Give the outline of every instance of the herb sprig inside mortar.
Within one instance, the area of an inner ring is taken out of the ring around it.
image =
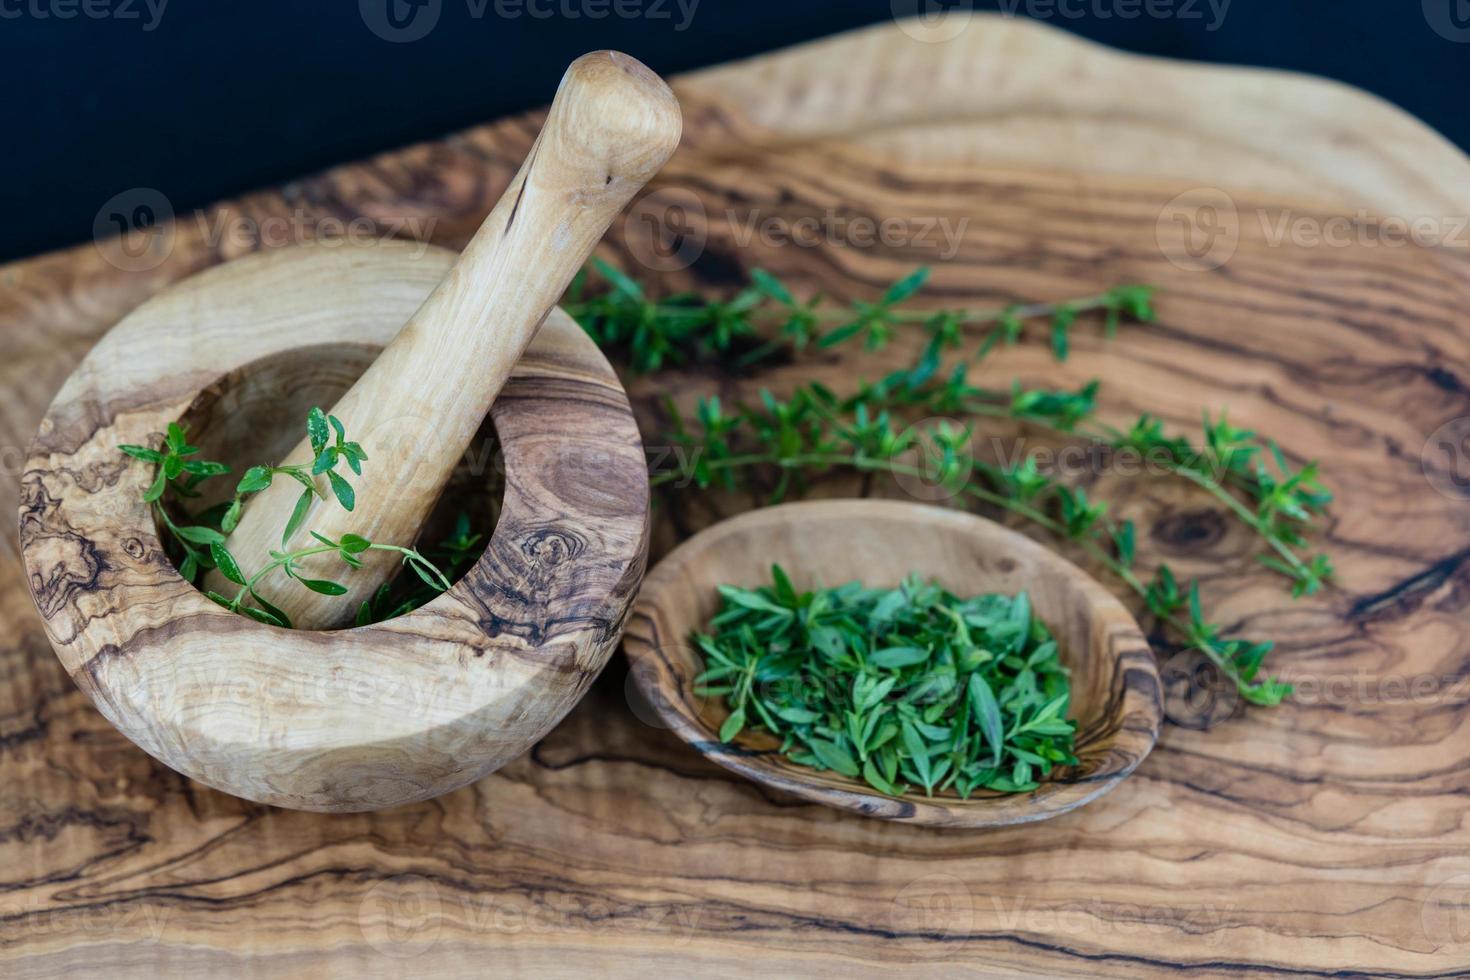
[[[363,565],[359,555],[372,549],[397,553],[430,591],[412,594],[420,603],[450,588],[450,581],[431,561],[413,548],[374,542],[355,534],[346,534],[336,541],[311,532],[315,544],[287,551],[271,551],[271,561],[256,571],[243,570],[226,546],[227,535],[237,526],[245,500],[270,486],[276,477],[287,477],[304,488],[282,534],[282,547],[299,530],[313,498],[330,499],[316,478],[324,475],[336,501],[350,513],[357,502],[351,483],[336,469],[342,461],[359,476],[367,455],[358,443],[348,440],[342,422],[314,407],[308,414],[306,429],[314,455],[312,464],[253,465],[239,479],[231,499],[189,516],[180,500],[201,497],[200,486],[206,480],[231,473],[226,463],[196,459],[201,449],[188,443],[184,427],[171,422],[158,448],[125,444],[117,447],[130,457],[158,466],[155,478],[142,496],[182,555],[178,565],[181,576],[193,584],[204,571],[215,568],[239,589],[231,596],[211,591],[205,593],[218,604],[269,625],[291,628],[290,617],[262,594],[262,582],[279,570],[287,579],[321,595],[341,595],[349,590],[338,581],[301,577],[296,565],[306,557],[335,553],[349,570]],[[357,626],[409,611],[411,603],[385,610],[386,585],[372,601],[363,603],[357,618]],[[456,536],[468,539],[468,527],[462,522]]]
[[[728,743],[747,727],[763,729],[783,739],[779,750],[794,762],[864,780],[882,793],[897,796],[917,787],[928,795],[952,790],[966,799],[979,788],[1005,792],[1029,792],[1057,765],[1072,765],[1075,723],[1066,719],[1071,693],[1054,638],[1033,614],[1026,593],[1013,597],[991,594],[962,600],[914,575],[896,589],[871,589],[857,583],[811,592],[798,592],[780,566],[772,566],[773,584],[755,589],[722,586],[723,609],[711,622],[711,633],[692,637],[709,665],[696,681],[699,694],[725,697],[732,710],[719,734]]]

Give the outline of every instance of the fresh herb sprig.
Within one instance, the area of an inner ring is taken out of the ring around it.
[[[960,363],[943,382],[917,380],[914,371],[896,371],[875,384],[860,385],[857,395],[840,400],[817,384],[808,393],[847,412],[863,404],[869,413],[921,409],[929,413],[998,418],[1042,426],[1062,436],[1081,437],[1114,454],[1128,454],[1201,487],[1259,537],[1268,550],[1258,560],[1291,580],[1293,596],[1313,595],[1332,574],[1332,566],[1326,554],[1300,555],[1314,521],[1323,515],[1333,496],[1321,483],[1316,461],[1294,469],[1275,442],[1229,424],[1223,412],[1216,419],[1203,415],[1204,444],[1196,445],[1183,435],[1167,433],[1161,420],[1145,412],[1124,429],[1101,422],[1096,415],[1097,381],[1090,382],[1075,392],[1024,388],[1017,381],[1009,391],[988,390],[968,384],[966,366]]]
[[[842,402],[819,385],[807,385],[786,401],[763,392],[761,404],[725,410],[717,398],[701,399],[691,421],[668,402],[673,428],[667,439],[684,448],[674,469],[652,476],[654,486],[669,484],[761,490],[761,473],[775,473],[775,481],[766,498],[769,504],[804,489],[812,476],[838,469],[932,482],[958,496],[1014,514],[1063,539],[1072,541],[1144,601],[1152,613],[1185,645],[1202,651],[1251,703],[1276,705],[1290,693],[1290,686],[1259,672],[1272,644],[1227,637],[1221,626],[1203,617],[1197,581],[1179,579],[1167,565],[1159,565],[1150,581],[1141,580],[1136,570],[1136,531],[1131,521],[1114,522],[1108,515],[1106,502],[1090,499],[1085,491],[1041,471],[1032,455],[1015,464],[991,463],[971,453],[972,430],[943,424],[927,430],[905,425],[887,409],[873,409],[863,400]]]
[[[766,270],[752,269],[750,284],[729,300],[712,300],[694,293],[681,293],[653,300],[643,286],[607,262],[594,258],[593,267],[609,288],[589,294],[587,269],[575,279],[562,305],[604,349],[621,353],[634,374],[645,374],[706,358],[735,355],[739,365],[748,365],[790,351],[831,348],[858,339],[871,352],[885,347],[902,328],[919,328],[929,337],[920,365],[936,364],[941,353],[964,344],[966,327],[989,326],[973,354],[980,359],[998,344],[1018,342],[1028,321],[1049,320],[1052,349],[1061,360],[1068,356],[1071,329],[1081,314],[1102,310],[1109,337],[1125,318],[1142,322],[1153,319],[1151,286],[1127,285],[1062,303],[1017,304],[993,309],[922,311],[896,308],[916,294],[929,279],[930,269],[922,267],[890,286],[876,302],[855,301],[847,305],[828,305],[820,295],[799,301],[788,286]]]
[[[863,779],[880,792],[897,797],[915,786],[930,796],[952,790],[966,799],[980,788],[1003,792],[1029,792],[1058,765],[1073,765],[1075,723],[1066,719],[1071,692],[1053,637],[1032,614],[1028,596],[985,595],[963,600],[914,576],[895,589],[873,589],[857,583],[799,593],[781,567],[772,567],[773,584],[753,589],[722,586],[723,608],[710,624],[712,632],[691,638],[706,657],[707,669],[695,680],[700,694],[725,697],[731,710],[719,734],[728,743],[747,727],[766,730],[782,739],[780,751],[799,764]]]
[[[781,401],[762,391],[760,405],[723,409],[719,397],[700,398],[690,421],[666,398],[671,430],[662,441],[681,448],[674,470],[654,473],[654,485],[674,483],[764,491],[767,504],[804,491],[813,477],[835,469],[851,469],[864,475],[864,493],[879,474],[938,482],[975,503],[1009,512],[1076,544],[1140,597],[1162,626],[1185,646],[1199,649],[1255,704],[1277,704],[1291,693],[1291,686],[1259,673],[1272,644],[1233,638],[1203,614],[1197,581],[1182,579],[1163,563],[1145,581],[1136,570],[1136,530],[1131,522],[1111,520],[1105,503],[1041,471],[1032,456],[1003,466],[977,459],[969,450],[971,426],[941,425],[928,434],[912,431],[899,420],[920,411],[966,418],[994,417],[1046,428],[1114,452],[1134,452],[1201,488],[1263,540],[1262,564],[1288,577],[1294,597],[1317,592],[1334,571],[1326,554],[1303,555],[1306,537],[1331,500],[1314,461],[1294,469],[1275,443],[1205,414],[1203,444],[1166,432],[1161,421],[1146,413],[1121,430],[1096,418],[1096,381],[1075,392],[1026,388],[1016,381],[1009,391],[988,391],[967,382],[969,366],[1002,343],[1016,343],[1028,318],[1050,319],[1052,352],[1059,360],[1068,357],[1070,331],[1081,313],[1101,309],[1108,338],[1124,320],[1153,321],[1152,287],[1128,285],[1063,303],[1018,305],[990,311],[906,311],[893,308],[924,285],[928,270],[920,269],[896,283],[875,303],[858,303],[847,309],[824,306],[820,297],[799,302],[785,285],[760,269],[732,300],[711,302],[687,293],[651,301],[645,288],[603,262],[596,267],[611,290],[586,300],[582,278],[567,305],[604,349],[624,356],[634,374],[730,352],[763,337],[738,363],[863,338],[866,349],[880,349],[904,325],[923,327],[929,338],[915,364],[841,398],[813,383]],[[990,326],[972,352],[965,327]],[[946,360],[957,351],[961,359],[941,380]]]
[[[298,565],[303,558],[335,552],[349,569],[362,567],[361,553],[373,550],[396,552],[427,589],[411,592],[412,605],[400,605],[392,614],[407,612],[450,587],[450,579],[416,549],[373,542],[357,534],[346,534],[337,542],[311,531],[317,543],[289,551],[270,551],[271,561],[248,576],[226,545],[228,534],[236,528],[245,500],[269,487],[277,475],[299,482],[304,487],[282,533],[282,547],[298,531],[313,500],[334,498],[349,513],[356,505],[356,491],[336,467],[343,461],[358,476],[368,456],[359,444],[347,439],[343,422],[314,406],[308,414],[306,430],[314,454],[311,464],[255,465],[242,474],[230,499],[190,517],[177,500],[166,499],[170,493],[179,498],[199,498],[199,485],[209,478],[230,474],[230,466],[220,462],[195,459],[201,448],[188,443],[183,425],[171,422],[158,448],[127,444],[117,447],[125,454],[158,467],[156,477],[142,496],[184,556],[177,566],[182,577],[193,584],[207,570],[217,568],[226,579],[240,587],[233,597],[209,590],[206,594],[223,607],[268,624],[292,628],[290,617],[260,593],[258,586],[271,573],[278,570],[307,589],[325,595],[344,595],[349,588],[333,580],[302,577]],[[317,476],[327,476],[331,497],[318,485]],[[469,548],[476,542],[462,532],[459,543]]]

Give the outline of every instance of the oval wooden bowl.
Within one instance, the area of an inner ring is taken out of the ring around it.
[[[743,514],[703,530],[670,553],[648,574],[623,641],[637,685],[667,725],[698,751],[727,769],[806,799],[880,818],[940,826],[984,828],[1039,821],[1073,809],[1108,792],[1137,767],[1156,741],[1162,715],[1161,690],[1155,662],[1143,634],[1125,607],[1090,576],[1036,542],[983,518],[961,512],[895,501],[840,500],[788,504]],[[718,585],[765,585],[773,563],[782,565],[798,588],[838,585],[856,579],[874,587],[895,585],[913,571],[960,595],[1028,592],[1037,616],[1053,631],[1072,679],[1071,717],[1079,721],[1076,752],[1080,765],[1056,773],[1032,793],[927,798],[919,794],[890,798],[853,779],[791,763],[778,754],[774,736],[746,732],[731,744],[721,744],[717,733],[728,712],[722,699],[695,695],[692,681],[704,669],[699,653],[687,640],[692,630],[704,630],[719,608]]]
[[[256,254],[196,276],[162,292],[117,324],[93,349],[51,405],[32,447],[22,483],[21,542],[29,584],[55,651],[71,676],[116,727],[157,759],[205,784],[249,799],[297,809],[343,811],[374,809],[429,798],[471,782],[524,752],[577,703],[614,648],[645,565],[649,492],[643,451],[625,392],[593,342],[561,310],[553,310],[491,411],[507,474],[501,514],[483,557],[451,590],[406,616],[368,627],[329,632],[291,631],[263,625],[220,608],[180,577],[166,555],[149,509],[140,498],[153,473],[119,454],[117,443],[156,443],[165,426],[217,392],[267,371],[285,396],[320,373],[355,373],[397,331],[449,269],[455,253],[410,243],[383,242],[366,245],[309,246]]]

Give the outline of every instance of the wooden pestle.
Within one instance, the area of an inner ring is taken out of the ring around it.
[[[355,489],[355,509],[348,513],[330,493],[314,501],[299,529],[284,547],[280,538],[301,493],[300,483],[278,476],[270,487],[249,500],[227,546],[247,575],[269,563],[271,551],[310,546],[312,530],[335,540],[350,532],[380,543],[410,546],[526,346],[617,214],[669,158],[679,141],[682,125],[678,104],[668,86],[646,66],[621,52],[601,51],[581,56],[566,71],[542,129],[515,178],[450,271],[371,366],[330,411],[368,454],[360,477],[337,465]],[[334,579],[349,588],[344,596],[322,596],[273,573],[258,586],[267,599],[288,613],[297,628],[328,629],[351,624],[359,605],[398,570],[400,555],[374,549],[360,554],[364,567],[349,570],[335,553],[306,557],[297,564],[303,577]],[[236,589],[216,570],[209,573],[207,588],[233,595]],[[304,438],[285,462],[309,463],[315,454]]]

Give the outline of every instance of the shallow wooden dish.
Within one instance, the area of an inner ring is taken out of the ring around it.
[[[743,514],[704,530],[674,550],[648,574],[623,642],[639,689],[674,732],[717,764],[757,781],[810,800],[880,818],[940,826],[980,828],[1039,821],[1079,807],[1113,789],[1153,749],[1162,717],[1160,678],[1143,633],[1125,607],[1095,580],[1040,544],[981,517],[941,508],[883,500],[838,500],[789,504]],[[701,698],[692,686],[704,663],[687,638],[719,611],[718,584],[756,585],[768,582],[771,563],[782,565],[799,589],[858,580],[874,586],[892,586],[913,570],[961,595],[1028,592],[1037,614],[1055,633],[1072,678],[1079,765],[1057,773],[1033,793],[959,797],[884,796],[858,781],[791,763],[778,754],[774,737],[746,732],[733,744],[721,744],[717,732],[728,712],[721,698]]]

